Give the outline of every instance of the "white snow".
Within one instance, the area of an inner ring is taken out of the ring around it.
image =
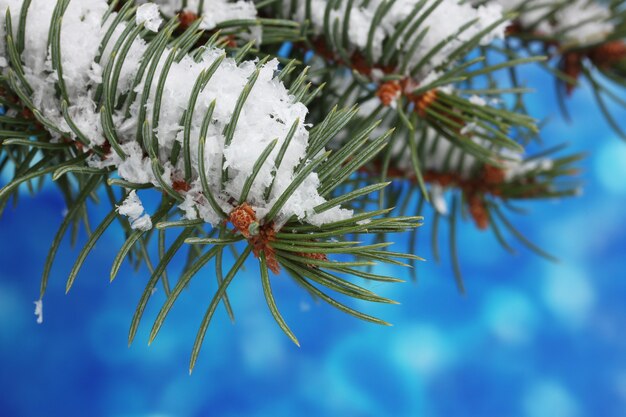
[[[36,316],[36,320],[37,324],[42,324],[43,322],[43,302],[41,299],[39,300],[34,301],[35,307],[34,313]]]
[[[252,1],[238,0],[240,1],[220,0],[205,0],[203,8],[202,21],[199,28],[209,30],[214,28],[220,23],[231,20],[252,20],[256,19],[257,15],[256,7]],[[197,14],[199,9],[200,0],[187,0],[183,9],[183,0],[152,0],[152,3],[156,3],[160,5],[164,14],[171,17],[181,10],[189,11]],[[145,3],[147,0],[140,0],[139,3]]]
[[[461,129],[460,134],[462,135],[466,135],[471,133],[475,131],[478,127],[477,123],[473,122],[469,122],[471,123],[468,123]]]
[[[136,14],[136,21],[137,25],[145,24],[144,25],[145,28],[153,32],[157,32],[163,20],[161,17],[158,5],[153,3],[147,3],[138,7]]]
[[[473,95],[469,97],[469,102],[476,105],[480,106],[484,106],[487,105],[487,100],[477,95]]]
[[[136,219],[132,221],[131,228],[134,230],[148,231],[148,230],[152,229],[152,221],[150,215],[146,214],[143,214],[143,215]]]
[[[145,211],[142,202],[136,194],[136,190],[132,190],[127,196],[122,205],[117,208],[118,213],[128,217],[131,223],[131,229],[138,230],[146,231],[152,229],[152,224],[151,217]]]
[[[430,186],[430,191],[431,203],[435,209],[438,213],[444,216],[448,214],[448,207],[446,199],[445,201],[444,188],[440,185],[435,183]]]
[[[591,2],[584,0],[576,0],[561,9],[556,13],[555,19],[557,23],[555,31],[564,31],[565,36],[569,39],[578,43],[589,43],[602,40],[614,30],[614,25],[607,20],[611,17],[611,13],[606,5],[596,2]]]
[[[541,172],[550,171],[553,167],[553,161],[549,159],[535,159],[537,160],[523,161],[505,161],[505,181],[512,181],[534,171]]]
[[[136,190],[132,190],[128,195],[121,206],[118,206],[117,210],[120,215],[126,216],[132,219],[136,219],[140,217],[144,212],[144,208],[139,198],[136,194]]]

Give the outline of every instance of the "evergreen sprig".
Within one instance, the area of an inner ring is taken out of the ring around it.
[[[281,313],[272,290],[272,276],[284,272],[313,297],[357,318],[379,324],[388,323],[351,307],[344,298],[394,304],[354,280],[395,283],[403,279],[378,274],[370,268],[379,263],[415,267],[417,234],[427,202],[433,206],[431,246],[438,259],[439,222],[449,221],[450,251],[459,288],[463,290],[456,243],[459,220],[471,217],[480,229],[490,228],[506,250],[513,250],[504,236],[507,232],[540,254],[547,255],[515,228],[505,211],[517,212],[515,201],[566,197],[577,193],[578,185],[571,180],[578,156],[552,157],[557,148],[526,158],[525,145],[538,134],[537,122],[527,114],[522,99],[530,90],[501,76],[527,64],[545,65],[544,53],[530,55],[517,48],[488,43],[516,14],[504,14],[485,23],[480,12],[436,43],[427,45],[429,31],[446,7],[473,8],[456,0],[416,0],[383,40],[376,37],[379,26],[393,11],[395,0],[379,1],[368,28],[355,28],[349,16],[370,1],[334,0],[325,2],[321,25],[312,14],[313,1],[254,1],[255,16],[227,18],[208,26],[211,10],[204,2],[157,0],[169,12],[159,15],[148,1],[111,0],[96,27],[100,36],[93,62],[76,74],[68,52],[65,24],[78,0],[57,0],[52,15],[37,23],[49,25],[43,56],[34,57],[26,21],[43,13],[34,0],[3,10],[0,59],[7,60],[0,79],[0,173],[11,178],[0,191],[0,213],[12,199],[16,203],[23,188],[35,193],[48,178],[60,189],[68,209],[51,245],[43,270],[41,297],[45,294],[55,259],[67,234],[75,244],[82,228],[87,236],[64,285],[69,292],[97,241],[118,222],[125,238],[112,263],[109,280],[114,281],[126,259],[136,268],[145,265],[150,273],[131,322],[128,340],[132,344],[154,290],[161,285],[167,298],[153,322],[149,342],[155,339],[179,296],[204,267],[213,270],[217,288],[201,321],[191,355],[190,372],[195,365],[210,322],[221,302],[232,319],[236,313],[227,291],[249,258],[255,257],[267,307],[280,328],[295,344],[300,344]],[[255,96],[255,91],[270,84],[277,88],[281,103],[307,107],[309,111],[276,111],[262,116],[279,126],[280,135],[258,138],[248,109],[261,107],[271,98]],[[237,145],[243,128],[254,154],[245,170],[236,167],[228,151]],[[234,78],[241,69],[248,71],[239,83],[208,98],[207,90],[226,67]],[[178,109],[171,84],[178,77],[181,63],[189,66],[183,81],[190,94]],[[410,232],[408,252],[389,251],[388,235]],[[138,195],[151,191],[161,196],[158,208],[146,214]],[[185,259],[181,275],[173,278],[167,267],[181,257]],[[366,47],[359,47],[352,37],[354,29],[367,30]],[[96,225],[90,214],[95,203],[109,208]],[[622,14],[623,0],[610,4],[616,21]],[[87,7],[100,7],[104,0],[89,0]],[[40,58],[44,71],[31,67]],[[178,120],[167,119],[173,107]],[[615,65],[606,74],[621,74]],[[296,211],[293,200],[306,207]],[[494,51],[506,59],[493,59]]]
[[[309,292],[347,313],[380,324],[384,322],[348,307],[321,290],[320,285],[345,296],[377,302],[392,302],[348,281],[351,276],[394,283],[396,279],[363,272],[358,268],[380,262],[403,263],[394,259],[418,259],[415,255],[384,251],[388,244],[367,244],[340,240],[347,235],[364,235],[411,230],[421,224],[421,218],[385,216],[390,210],[364,211],[349,218],[312,225],[296,217],[280,220],[278,214],[300,185],[315,171],[319,179],[318,191],[328,199],[313,208],[316,214],[322,214],[371,192],[377,192],[388,184],[375,185],[365,190],[338,195],[333,192],[387,145],[390,131],[372,139],[373,125],[364,125],[350,144],[334,152],[324,151],[328,144],[356,114],[355,109],[335,109],[311,131],[306,151],[294,171],[292,181],[272,203],[263,217],[259,217],[247,197],[253,183],[278,142],[273,140],[258,158],[239,196],[232,196],[228,203],[232,208],[226,212],[209,184],[201,157],[199,171],[205,200],[225,222],[213,227],[198,219],[180,220],[179,204],[188,188],[185,182],[172,184],[165,177],[156,133],[164,83],[172,63],[188,54],[197,57],[201,50],[212,47],[218,38],[214,35],[197,50],[198,28],[193,24],[177,36],[178,17],[172,18],[155,37],[142,26],[132,24],[137,11],[129,2],[122,6],[98,49],[103,52],[115,29],[122,32],[115,42],[111,56],[100,61],[103,66],[102,81],[93,93],[98,104],[105,142],[98,144],[78,127],[68,109],[73,98],[64,82],[59,28],[70,1],[57,2],[48,40],[51,45],[52,64],[57,76],[55,97],[60,103],[67,127],[58,125],[37,106],[28,93],[37,89],[29,81],[13,35],[12,9],[7,10],[5,19],[9,67],[2,78],[3,100],[9,110],[1,124],[3,170],[8,168],[9,160],[14,169],[13,178],[0,192],[3,207],[10,198],[16,198],[19,186],[51,177],[66,197],[68,211],[51,246],[45,265],[40,296],[45,294],[55,257],[69,228],[77,232],[80,221],[85,223],[89,238],[78,255],[66,283],[66,292],[71,289],[85,260],[101,236],[119,219],[127,239],[114,259],[110,276],[115,279],[122,263],[127,258],[136,263],[145,263],[152,272],[132,323],[129,341],[133,339],[145,306],[157,283],[161,281],[168,297],[155,322],[150,340],[154,339],[174,302],[188,283],[209,261],[214,260],[219,289],[203,320],[193,351],[190,370],[193,366],[210,319],[221,299],[233,313],[225,291],[251,253],[258,258],[265,295],[270,311],[286,334],[298,343],[279,312],[271,291],[268,269],[277,274],[283,269]],[[118,125],[120,112],[127,115],[135,99],[140,103],[136,139],[144,155],[151,159],[156,183],[132,183],[116,176],[114,166],[98,167],[89,162],[95,159],[129,158]],[[149,220],[157,227],[147,230],[137,227],[117,213],[127,192],[153,188],[162,192],[161,203]],[[123,65],[133,42],[142,36],[148,44],[129,95],[117,95]],[[226,144],[232,140],[243,106],[259,74],[257,69],[245,86],[224,132]],[[185,245],[192,245],[183,274],[172,288],[166,276],[166,269],[176,253]],[[90,203],[98,203],[100,189],[105,189],[110,211],[93,230],[89,224]],[[315,93],[300,78],[291,85],[290,94],[307,102]],[[215,100],[205,114],[198,145],[203,156],[207,129],[213,119]],[[299,124],[297,120],[272,163],[277,171]],[[224,60],[218,59],[200,75],[196,83],[200,91]],[[171,158],[189,161],[190,141],[186,135],[181,146],[173,149]],[[223,272],[223,251],[244,248],[227,273]],[[159,261],[155,266],[150,259],[148,247],[154,235],[158,235]],[[172,246],[166,246],[166,230],[180,230]],[[240,61],[250,49],[233,47],[232,55]],[[223,167],[221,185],[224,190],[229,172]],[[194,94],[186,114],[194,113]],[[147,108],[148,97],[154,97],[151,113]],[[20,38],[24,29],[23,19],[17,30]],[[118,5],[113,2],[108,16],[112,16]],[[181,126],[190,128],[188,118],[181,121]],[[28,4],[24,3],[23,13],[28,16]],[[267,187],[266,196],[271,194],[273,183]],[[114,187],[123,188],[121,197]],[[257,64],[258,69],[266,62],[267,58]],[[157,85],[151,96],[150,87]]]
[[[528,56],[543,55],[551,58],[540,65],[554,76],[557,95],[562,113],[566,119],[570,119],[566,104],[566,100],[580,84],[586,84],[591,90],[598,107],[613,130],[626,140],[626,133],[622,115],[626,108],[623,92],[626,85],[626,2],[622,0],[612,0],[607,2],[594,0],[589,2],[575,1],[521,2],[515,10],[520,16],[507,30],[508,39],[505,45],[508,51],[517,55]],[[573,23],[562,22],[563,17],[566,12],[570,14],[578,14],[582,16]],[[591,34],[586,38],[578,36],[578,32]],[[617,113],[610,111],[609,107],[617,107]],[[516,78],[515,69],[512,69],[512,77]]]

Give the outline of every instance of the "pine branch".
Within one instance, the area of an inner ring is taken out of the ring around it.
[[[505,250],[514,252],[501,230],[500,222],[504,223],[505,229],[531,250],[549,259],[554,259],[527,239],[515,229],[504,213],[513,204],[519,202],[566,198],[580,194],[580,184],[573,178],[578,172],[574,165],[583,157],[579,155],[553,157],[565,147],[557,146],[525,158],[504,152],[497,164],[487,164],[463,154],[460,150],[439,141],[435,135],[428,135],[417,140],[419,155],[417,162],[397,148],[389,151],[364,172],[364,176],[354,180],[357,187],[369,182],[368,177],[383,172],[382,178],[396,181],[386,192],[386,196],[381,196],[381,204],[399,206],[399,214],[418,212],[424,214],[426,203],[433,207],[431,213],[432,234],[430,241],[435,260],[439,260],[439,238],[441,231],[438,225],[440,220],[448,219],[454,229],[458,228],[456,217],[470,218],[479,230],[490,230]],[[452,257],[459,290],[463,291],[464,287],[458,260]],[[421,193],[416,185],[422,181],[428,194]],[[451,255],[458,251],[455,247],[450,250]],[[415,166],[416,162],[422,168],[418,171]],[[414,240],[418,237],[414,235],[410,238]],[[407,182],[413,186],[405,187]]]
[[[366,103],[364,113],[366,120],[378,119],[391,107],[405,125],[417,131],[424,125],[431,126],[442,132],[443,138],[463,147],[466,152],[487,160],[492,157],[487,146],[479,146],[465,140],[461,132],[467,125],[477,123],[485,127],[484,139],[491,144],[504,144],[514,149],[519,147],[509,135],[512,130],[524,130],[532,134],[538,133],[533,118],[499,108],[478,95],[489,95],[488,90],[472,88],[471,94],[463,91],[464,87],[487,78],[493,81],[493,74],[500,70],[542,60],[542,57],[522,58],[490,65],[483,57],[473,59],[467,58],[478,46],[490,43],[494,39],[503,36],[503,31],[510,16],[499,14],[496,6],[476,9],[452,0],[435,2],[417,1],[410,5],[391,2],[365,3],[344,1],[334,2],[317,0],[287,5],[280,2],[264,13],[279,16],[293,16],[303,22],[310,23],[306,41],[296,44],[295,58],[317,68],[310,78],[316,83],[329,86],[321,92],[320,107]],[[449,15],[459,15],[458,21],[450,23]],[[513,89],[508,93],[523,94],[522,89]],[[349,75],[337,66],[350,68]],[[429,31],[430,26],[437,26],[437,31]],[[307,58],[312,50],[315,54],[312,58]]]
[[[626,138],[626,127],[622,125],[619,115],[609,112],[607,103],[610,102],[619,108],[626,109],[626,105],[619,92],[626,84],[626,40],[626,3],[622,0],[613,0],[609,2],[576,0],[572,2],[552,1],[521,2],[514,10],[519,13],[519,17],[507,30],[508,36],[516,41],[506,44],[511,50],[529,55],[539,52],[551,57],[552,64],[544,67],[554,75],[563,114],[568,118],[565,101],[583,81],[591,87],[597,103],[610,126],[621,136]]]
[[[325,287],[349,297],[388,303],[392,302],[349,282],[351,276],[391,282],[396,280],[359,271],[359,267],[381,262],[404,263],[394,258],[415,260],[417,256],[383,250],[388,246],[336,241],[346,236],[409,231],[421,224],[421,218],[384,216],[388,211],[354,213],[340,206],[361,197],[363,192],[336,193],[354,174],[386,147],[390,131],[373,137],[374,125],[363,125],[349,145],[334,152],[325,151],[331,141],[356,115],[355,109],[335,110],[308,132],[303,123],[308,109],[294,98],[308,100],[311,93],[302,76],[288,90],[279,80],[277,61],[266,58],[255,63],[242,61],[250,47],[234,48],[231,55],[214,47],[198,46],[199,23],[175,34],[181,22],[177,15],[164,24],[150,3],[136,7],[96,0],[80,3],[62,0],[52,10],[38,7],[37,1],[8,6],[4,18],[7,68],[4,72],[2,100],[12,108],[7,120],[1,120],[2,156],[16,166],[13,180],[0,191],[0,202],[5,203],[21,185],[50,176],[67,196],[68,212],[52,244],[43,275],[41,294],[45,293],[53,262],[65,233],[98,201],[96,190],[105,189],[111,207],[79,253],[65,286],[69,292],[85,259],[116,218],[121,221],[127,239],[113,261],[111,280],[115,279],[124,260],[146,263],[152,274],[135,313],[128,340],[132,341],[149,297],[160,279],[169,295],[156,320],[149,340],[153,340],[181,291],[208,262],[215,259],[217,271],[222,269],[221,253],[226,249],[240,254],[228,273],[218,280],[218,290],[201,325],[192,355],[192,369],[211,318],[220,300],[231,310],[226,291],[250,253],[260,261],[267,303],[282,329],[294,339],[279,314],[268,285],[267,270],[277,274],[283,269],[310,292],[343,311],[363,319],[384,324],[337,301],[318,287]],[[190,246],[184,273],[171,290],[165,275],[167,266],[185,243]],[[153,188],[163,194],[159,208],[152,214],[147,213],[136,191]],[[50,25],[49,37],[22,43],[13,39],[30,39],[24,29],[27,24]],[[147,250],[157,225],[160,259],[154,267]],[[165,245],[165,229],[182,229],[172,246]],[[124,193],[119,197],[111,186],[122,186]],[[21,16],[17,25],[11,18],[14,14]],[[41,155],[41,162],[33,163],[35,154]]]
[[[0,212],[26,188],[34,194],[48,178],[60,189],[68,208],[46,259],[41,288],[44,296],[61,243],[68,233],[74,243],[83,224],[88,236],[66,280],[66,292],[72,288],[88,255],[117,219],[125,239],[113,262],[109,279],[116,279],[126,259],[137,269],[145,263],[150,275],[132,318],[128,339],[132,343],[154,290],[161,284],[167,297],[152,325],[149,342],[156,338],[178,298],[203,268],[213,268],[217,289],[200,323],[189,365],[193,371],[213,316],[221,303],[232,320],[237,306],[227,292],[248,262],[256,263],[269,312],[288,338],[300,345],[272,290],[271,275],[286,273],[311,296],[360,319],[384,325],[389,323],[352,308],[345,300],[355,299],[387,304],[395,303],[354,282],[354,278],[389,283],[403,281],[370,270],[377,263],[414,267],[421,258],[415,255],[422,212],[432,213],[430,244],[436,261],[440,258],[439,238],[442,231],[450,232],[448,249],[459,289],[464,291],[456,239],[461,220],[471,219],[479,229],[489,229],[506,250],[513,252],[509,234],[540,255],[552,258],[523,235],[508,217],[518,201],[560,198],[577,194],[574,165],[580,156],[552,157],[559,147],[526,158],[524,147],[538,135],[537,122],[529,116],[522,99],[529,90],[517,80],[517,67],[531,63],[549,68],[566,88],[580,75],[590,80],[602,109],[607,99],[621,101],[603,79],[623,85],[624,0],[612,1],[600,15],[577,16],[577,26],[611,28],[588,42],[571,42],[586,31],[572,31],[571,2],[525,2],[512,13],[503,13],[494,1],[416,0],[407,2],[340,0],[272,1],[214,1],[210,7],[203,0],[115,1],[98,0],[0,1],[0,96],[0,173],[10,172],[11,181],[0,191]],[[410,233],[408,253],[391,251],[388,234]],[[161,197],[157,210],[144,207],[141,198],[151,190]],[[107,204],[108,212],[96,222],[88,215],[95,204]],[[179,257],[185,261],[180,277],[168,273],[168,266]],[[555,69],[544,59],[557,51],[561,63]],[[528,53],[532,44],[541,44],[539,52]]]

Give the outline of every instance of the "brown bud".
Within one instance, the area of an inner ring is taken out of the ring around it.
[[[561,62],[561,68],[564,73],[574,80],[578,80],[583,69],[582,64],[582,57],[580,54],[573,52],[569,52],[564,55]],[[571,95],[576,85],[574,82],[566,82],[566,91],[568,95]]]
[[[388,81],[380,85],[376,93],[377,96],[381,101],[384,106],[388,106],[392,104],[396,100],[400,97],[401,93],[401,85],[399,81]]]
[[[489,226],[489,217],[488,213],[483,196],[476,194],[469,196],[468,202],[469,206],[469,211],[477,226],[481,230],[486,230]]]
[[[253,208],[246,203],[244,203],[232,210],[229,216],[229,220],[233,225],[244,237],[249,238],[251,237],[249,230],[250,226],[257,221],[255,212]]]
[[[485,184],[490,185],[498,185],[502,184],[505,180],[506,175],[505,171],[501,168],[491,165],[486,164],[483,169],[483,180]]]
[[[626,42],[619,40],[608,42],[591,49],[587,55],[592,62],[599,68],[607,68],[625,59],[626,59]]]
[[[181,193],[182,192],[188,192],[191,188],[190,184],[183,180],[177,180],[173,181],[173,189],[177,192]]]
[[[179,15],[180,25],[182,29],[185,29],[192,25],[198,18],[198,15],[190,11],[183,11],[179,13]]]
[[[413,102],[414,102],[417,113],[422,117],[426,117],[426,110],[437,100],[438,94],[437,90],[433,89],[426,92],[413,98]]]
[[[269,244],[276,239],[274,227],[272,223],[270,223],[262,226],[259,230],[258,234],[249,238],[249,241],[252,245],[254,254],[258,259],[261,253],[265,254],[266,265],[274,274],[279,274],[280,270],[280,266],[276,258],[275,251]]]

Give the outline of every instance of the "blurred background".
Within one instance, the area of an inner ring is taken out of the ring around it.
[[[542,135],[552,143],[571,142],[573,150],[590,153],[581,166],[586,189],[581,197],[560,202],[537,202],[528,206],[532,214],[515,218],[515,225],[534,241],[562,260],[551,264],[521,247],[516,257],[505,252],[490,233],[480,233],[469,223],[463,225],[458,245],[468,293],[464,297],[457,292],[447,256],[439,267],[433,261],[420,264],[418,283],[412,283],[406,270],[382,267],[377,272],[407,278],[406,284],[375,286],[378,292],[401,302],[401,306],[352,305],[395,324],[389,329],[362,322],[322,304],[316,304],[285,276],[271,278],[280,309],[303,346],[297,349],[275,324],[265,304],[257,269],[251,261],[246,272],[236,278],[229,292],[237,319],[233,326],[221,306],[215,316],[193,375],[187,374],[189,355],[199,323],[216,287],[210,268],[200,274],[180,299],[151,348],[147,346],[147,334],[164,296],[161,289],[153,296],[134,344],[127,348],[127,330],[148,275],[145,269],[135,274],[127,264],[113,284],[107,282],[111,262],[123,242],[121,233],[106,233],[84,267],[70,294],[64,295],[65,279],[78,252],[64,242],[44,301],[44,324],[37,324],[33,313],[45,257],[65,209],[61,196],[50,185],[34,198],[25,194],[18,209],[7,209],[0,222],[0,416],[172,417],[177,416],[270,417],[451,416],[563,417],[588,416],[618,417],[626,415],[626,215],[626,144],[607,128],[588,89],[577,90],[569,103],[574,122],[566,124],[557,112],[552,78],[537,69],[526,68],[525,76],[539,91],[528,99],[535,116],[551,118]],[[418,254],[431,259],[426,243],[422,244]],[[420,233],[429,236],[428,218]]]

